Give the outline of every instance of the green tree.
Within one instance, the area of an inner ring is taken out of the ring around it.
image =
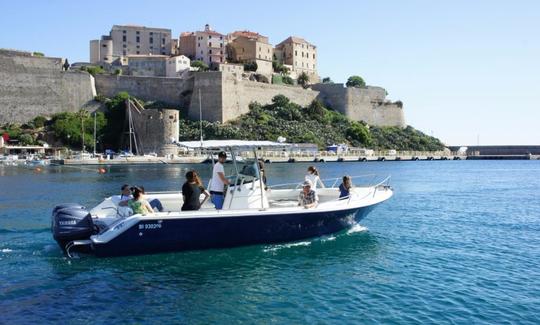
[[[308,85],[309,81],[309,76],[304,72],[302,72],[298,77],[297,82],[304,87],[306,87]]]
[[[43,57],[45,56],[44,53],[40,52],[33,52],[33,56],[38,57]]]
[[[207,71],[209,70],[209,66],[207,64],[200,60],[193,60],[195,61],[191,61],[191,67],[200,69],[198,70],[200,71]]]
[[[258,66],[257,62],[253,61],[254,62],[248,62],[244,64],[244,70],[246,71],[250,71],[254,72],[257,71],[258,67]]]
[[[310,105],[306,107],[305,111],[309,117],[318,121],[322,121],[325,117],[326,109],[320,101],[316,99],[314,99],[310,104]]]
[[[44,126],[48,119],[42,116],[38,116],[34,118],[33,121],[32,121],[35,128],[40,128]]]
[[[34,140],[32,136],[29,134],[24,133],[26,134],[21,134],[18,138],[18,139],[22,145],[30,145],[34,144]]]
[[[362,124],[358,122],[354,121],[353,120],[350,124],[349,128],[347,128],[346,133],[347,138],[355,144],[359,144],[368,145],[371,143],[371,137],[368,129]]]
[[[348,87],[364,88],[366,85],[365,81],[359,76],[357,76],[356,75],[348,78],[346,85]]]
[[[285,84],[293,85],[294,84],[294,80],[290,77],[285,75],[282,78],[282,82]]]
[[[334,83],[331,79],[330,77],[325,77],[322,79],[322,83],[328,83],[332,84]]]
[[[105,70],[100,66],[88,66],[87,68],[86,66],[86,71],[92,75],[94,76],[98,74],[104,74],[105,72]]]

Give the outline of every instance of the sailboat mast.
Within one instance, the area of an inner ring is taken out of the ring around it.
[[[202,105],[201,96],[201,92],[200,88],[198,92],[199,98],[199,104],[200,122],[200,137],[201,145],[203,141],[203,137],[202,120]]]
[[[128,99],[128,117],[129,135],[129,152],[132,153],[132,128],[131,107],[131,103]]]
[[[94,147],[93,153],[95,157],[96,154],[96,137],[97,121],[97,112],[98,111],[94,112],[94,142],[93,149]]]

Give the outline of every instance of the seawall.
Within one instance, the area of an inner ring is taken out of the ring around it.
[[[39,57],[32,56],[28,53],[4,50],[0,50],[0,123],[14,122],[23,123],[39,115],[48,116],[56,113],[69,111],[74,112],[92,103],[95,96],[94,79],[90,74],[80,71],[62,71],[63,58]]]

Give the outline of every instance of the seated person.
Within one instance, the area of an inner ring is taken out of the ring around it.
[[[342,182],[342,184],[340,184],[339,189],[340,194],[339,197],[341,199],[349,197],[350,193],[350,190],[352,187],[351,177],[349,176],[344,176]]]
[[[312,183],[310,180],[306,180],[303,184],[303,188],[299,195],[298,200],[298,206],[302,206],[307,209],[310,208],[316,207],[318,204],[319,199],[317,194],[316,193],[312,188]]]
[[[159,199],[154,199],[149,202],[150,206],[154,209],[156,209],[160,212],[163,212],[163,208],[162,204]],[[143,194],[145,194],[145,190],[143,186],[139,186],[139,187],[142,191]]]
[[[141,194],[145,194],[145,191],[143,186],[139,186],[139,187],[136,186],[129,188],[129,185],[126,184],[122,186],[122,193],[120,197],[120,202],[117,204],[120,206],[128,206],[128,203],[127,205],[129,199],[133,198],[132,192],[136,189],[137,189],[143,193]],[[159,212],[163,212],[163,207],[161,202],[157,199],[152,199],[149,203],[152,208],[152,212],[155,207]],[[124,188],[128,189],[130,194],[128,196],[127,194],[128,192]]]
[[[193,170],[186,173],[186,182],[183,184],[182,189],[183,200],[184,202],[181,211],[199,210],[202,205],[203,205],[210,195],[207,190],[203,187],[202,183],[196,171]],[[201,194],[206,195],[202,202],[200,202],[200,198]]]
[[[153,213],[153,209],[150,205],[145,199],[144,196],[144,192],[138,187],[133,187],[133,198],[127,201],[128,206],[131,208],[134,214],[140,214],[144,215]]]

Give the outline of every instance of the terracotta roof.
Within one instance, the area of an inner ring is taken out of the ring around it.
[[[254,38],[256,39],[260,37],[266,37],[258,33],[246,30],[243,31],[236,31],[231,34],[234,36],[242,36],[250,38]]]
[[[288,43],[295,43],[306,44],[316,47],[316,46],[308,42],[304,39],[299,37],[293,36],[291,36],[286,39],[275,46],[277,47],[283,44]]]

